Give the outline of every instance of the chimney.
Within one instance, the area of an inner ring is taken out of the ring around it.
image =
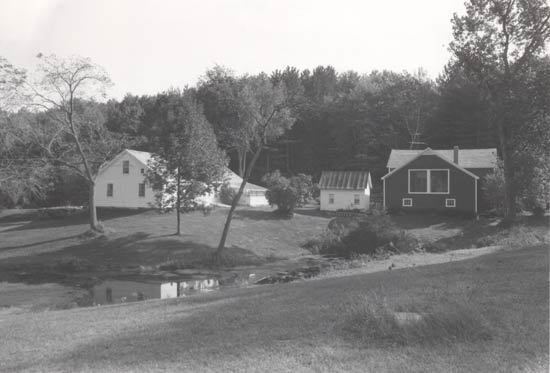
[[[459,148],[458,146],[454,146],[453,151],[453,162],[458,165],[459,161]]]

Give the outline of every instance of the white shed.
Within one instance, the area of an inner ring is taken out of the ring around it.
[[[372,187],[371,177],[369,171],[323,171],[319,182],[320,194],[320,209],[324,211],[351,210],[365,210],[369,209],[370,203],[370,194]]]
[[[240,205],[244,205],[253,207],[262,206],[269,206],[266,196],[267,189],[263,187],[251,183],[247,183],[244,190],[243,194],[239,202]],[[242,182],[242,178],[231,170],[227,169],[225,177],[225,182],[229,184],[232,189],[237,190],[239,189]]]

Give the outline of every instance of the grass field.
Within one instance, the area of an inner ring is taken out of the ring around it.
[[[246,371],[284,371],[469,372],[497,372],[511,371],[544,372],[548,371],[548,293],[548,245],[506,250],[474,259],[422,267],[324,279],[206,294],[191,298],[69,310],[19,314],[9,309],[0,311],[0,371]],[[343,327],[349,316],[349,307],[357,298],[378,294],[395,310],[405,307],[429,314],[435,309],[451,309],[456,305],[467,305],[483,318],[490,338],[472,342],[450,340],[391,346],[365,343]]]
[[[182,215],[182,236],[174,236],[175,228],[175,214],[160,214],[154,211],[125,210],[121,211],[109,210],[100,211],[99,215],[109,232],[106,236],[88,240],[80,235],[87,231],[86,216],[81,216],[59,219],[22,221],[6,218],[0,225],[4,229],[0,233],[0,261],[13,264],[39,260],[42,264],[56,261],[62,258],[74,256],[98,266],[127,267],[143,265],[154,265],[171,260],[177,260],[184,264],[192,265],[203,260],[211,255],[219,240],[227,212],[226,208],[218,208],[209,215],[204,215],[199,212]],[[300,247],[306,237],[320,233],[326,226],[330,219],[311,213],[298,214],[291,220],[279,219],[267,209],[240,209],[235,213],[227,243],[228,252],[244,264],[257,264],[268,258],[290,258],[308,253]]]

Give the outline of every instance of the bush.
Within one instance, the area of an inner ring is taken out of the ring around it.
[[[409,310],[414,312],[397,313],[390,307],[384,298],[375,295],[368,297],[364,296],[343,305],[338,313],[342,318],[341,329],[346,336],[370,345],[401,345],[430,344],[456,342],[473,342],[491,339],[491,332],[486,322],[473,305],[466,301],[455,304],[446,304],[429,313],[417,313],[415,307],[407,306]],[[399,319],[400,315],[413,317]]]
[[[399,230],[387,215],[373,215],[360,218],[338,217],[331,220],[326,231],[319,236],[308,241],[303,247],[315,253],[327,255],[339,256],[348,258],[354,255],[360,254],[375,255],[381,251],[400,253],[409,252],[419,247],[419,242],[411,235],[406,233],[405,231]]]
[[[225,183],[221,186],[219,194],[220,202],[227,205],[232,205],[233,201],[237,194],[237,190],[231,187],[228,183]]]
[[[266,197],[271,206],[277,205],[277,212],[286,215],[292,215],[295,208],[303,205],[313,198],[313,184],[310,176],[303,174],[299,174],[290,178],[283,177],[278,170],[267,174],[261,179],[269,189],[266,193]]]
[[[276,205],[277,207],[277,212],[283,215],[288,216],[292,215],[293,212],[298,203],[299,196],[297,190],[290,186],[286,187],[277,186],[270,189],[266,192],[266,197],[268,201],[271,206]]]

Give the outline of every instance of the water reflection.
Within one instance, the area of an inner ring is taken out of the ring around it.
[[[129,302],[150,299],[161,299],[181,297],[198,293],[212,291],[219,288],[219,281],[216,279],[201,279],[197,280],[176,281],[160,283],[156,282],[119,281],[115,280],[106,281],[94,287],[91,292],[95,304],[108,304]]]

